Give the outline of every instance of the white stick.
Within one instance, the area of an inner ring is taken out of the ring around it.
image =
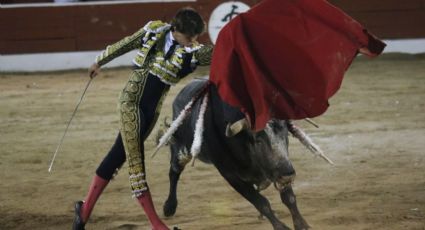
[[[305,118],[306,121],[311,124],[317,128],[319,128],[319,125],[313,121],[313,120],[309,118]]]
[[[196,123],[194,135],[194,139],[191,148],[192,162],[192,166],[194,165],[194,161],[198,154],[199,154],[201,147],[204,128],[204,119],[207,106],[208,102],[208,91],[204,96],[201,106],[198,118]]]
[[[151,156],[153,158],[162,146],[164,146],[169,141],[171,137],[177,130],[180,125],[181,127],[181,125],[186,117],[190,114],[191,109],[195,100],[195,98],[191,98],[193,99],[187,103],[185,107],[180,113],[178,117],[173,121],[171,125],[166,132],[160,139],[158,144],[154,152]]]
[[[79,107],[91,82],[93,78],[90,78],[86,85],[86,86],[75,108],[68,123],[61,139],[54,153],[49,167],[48,172],[51,172],[53,164],[57,155],[58,151],[60,148],[63,142],[65,136],[72,121]]]

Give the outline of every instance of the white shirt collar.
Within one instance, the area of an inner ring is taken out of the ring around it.
[[[175,40],[172,34],[172,31],[169,31],[166,35],[165,39],[164,52],[164,53],[168,53],[167,52],[173,43],[174,39]]]
[[[173,36],[172,31],[169,31],[169,37],[173,42],[175,39]]]

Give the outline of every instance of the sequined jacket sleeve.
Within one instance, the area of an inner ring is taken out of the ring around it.
[[[204,45],[204,46],[197,51],[196,51],[194,55],[198,62],[198,65],[202,66],[206,66],[211,64],[212,54],[214,46],[212,45]]]
[[[126,37],[119,41],[111,45],[107,46],[105,50],[99,55],[96,58],[96,63],[100,66],[104,65],[109,62],[115,58],[120,56],[130,51],[141,47],[142,45],[142,38],[145,34],[145,30],[143,28],[131,35]]]

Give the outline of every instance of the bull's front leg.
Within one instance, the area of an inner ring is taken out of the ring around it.
[[[178,172],[174,171],[173,167],[171,165],[169,172],[169,177],[170,185],[169,194],[167,199],[163,206],[163,210],[164,216],[169,217],[174,215],[175,214],[178,202],[177,199],[177,186],[179,178],[182,172]]]
[[[290,211],[293,221],[295,230],[305,230],[310,229],[310,227],[300,213],[297,206],[296,197],[294,193],[291,185],[288,185],[280,189],[280,196],[283,203],[287,206]]]
[[[171,146],[171,159],[169,173],[169,179],[170,185],[169,194],[167,199],[163,206],[163,210],[164,216],[169,217],[174,215],[176,211],[178,203],[177,198],[177,187],[180,176],[184,169],[186,164],[191,160],[190,154],[185,153],[181,152],[179,147],[175,146]]]
[[[229,173],[225,170],[216,165],[217,168],[223,177],[227,180],[230,185],[246,199],[252,204],[253,204],[258,211],[269,220],[272,225],[274,230],[290,230],[290,228],[280,221],[275,215],[270,205],[269,201],[256,190],[253,185],[243,181],[232,173]]]

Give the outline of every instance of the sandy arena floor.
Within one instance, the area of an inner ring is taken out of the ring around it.
[[[306,130],[336,164],[332,167],[322,160],[314,157],[292,137],[290,146],[291,156],[297,171],[297,177],[294,186],[301,212],[314,229],[418,229],[425,230],[425,55],[416,56],[387,54],[376,60],[357,59],[349,70],[340,91],[332,98],[329,110],[322,116],[314,120],[322,126],[318,130],[302,120],[297,123]],[[92,84],[69,130],[55,163],[52,174],[47,171],[50,160],[87,80],[86,71],[18,74],[0,73],[0,167],[1,182],[0,191],[0,229],[71,229],[74,201],[84,198],[90,181],[98,164],[113,143],[118,127],[116,108],[116,99],[128,76],[129,69],[105,70]],[[223,180],[214,167],[197,162],[196,167],[188,167],[182,176],[179,191],[179,207],[174,217],[164,219],[169,226],[177,225],[184,230],[212,229],[217,230],[242,230],[272,229],[268,221],[257,219],[258,212]],[[147,221],[137,203],[131,198],[126,165],[100,198],[86,229],[150,229]],[[156,206],[160,213],[168,192],[168,178],[169,152],[164,147],[155,159],[147,159],[148,177]],[[263,193],[269,198],[278,217],[291,227],[292,223],[287,209],[280,201],[277,191],[272,186]],[[171,91],[164,105],[162,114],[169,115],[172,98],[189,78]],[[155,129],[147,144],[147,155],[151,155],[154,145]],[[202,75],[208,73],[206,68],[197,72]]]

